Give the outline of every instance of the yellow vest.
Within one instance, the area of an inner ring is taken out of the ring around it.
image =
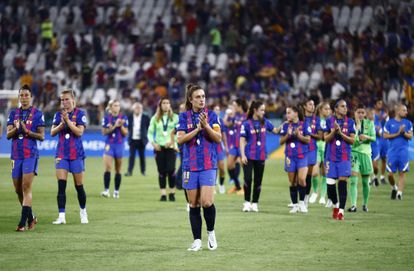
[[[44,21],[41,25],[41,34],[42,38],[51,39],[53,36],[53,24],[52,22],[48,20],[49,21]]]

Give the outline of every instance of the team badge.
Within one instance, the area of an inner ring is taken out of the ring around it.
[[[106,151],[109,151],[110,149],[110,145],[106,145],[105,148]]]
[[[61,158],[56,158],[55,161],[56,166],[57,165],[57,163],[58,165],[61,160]]]
[[[183,174],[183,179],[185,184],[188,184],[190,175],[190,172],[188,171],[184,171]]]
[[[290,167],[291,163],[291,161],[287,156],[286,159],[286,163],[287,167]]]

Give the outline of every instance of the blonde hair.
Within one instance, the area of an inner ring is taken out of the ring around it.
[[[315,115],[319,117],[321,117],[323,107],[326,105],[328,105],[330,108],[330,103],[326,101],[322,101],[324,102],[319,103],[316,108],[315,111],[316,114]]]
[[[114,99],[109,101],[105,110],[110,113],[112,113],[111,110],[112,107],[114,103],[118,102],[119,104],[119,100],[118,99]]]
[[[62,91],[61,94],[62,95],[68,94],[72,97],[73,101],[73,107],[75,108],[76,106],[75,93],[73,89],[66,89]]]

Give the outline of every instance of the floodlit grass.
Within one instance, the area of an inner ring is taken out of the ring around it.
[[[389,200],[390,190],[388,184],[372,189],[369,205],[370,213],[363,213],[360,208],[356,214],[345,213],[345,221],[334,221],[331,217],[331,211],[318,204],[311,205],[308,214],[289,214],[287,206],[289,202],[288,181],[283,169],[283,162],[276,160],[267,161],[258,213],[241,213],[243,197],[235,195],[216,195],[217,218],[216,223],[216,232],[219,248],[215,251],[208,251],[206,244],[205,224],[203,227],[203,251],[190,253],[186,250],[192,239],[183,191],[177,191],[177,202],[159,202],[158,182],[155,164],[152,158],[147,159],[147,176],[143,177],[136,173],[131,177],[123,177],[119,200],[99,197],[103,184],[103,166],[100,158],[88,158],[86,162],[85,186],[89,219],[89,225],[81,225],[76,194],[71,176],[67,190],[67,225],[51,225],[52,221],[57,218],[56,192],[57,186],[52,158],[41,158],[39,169],[39,176],[35,178],[33,189],[33,208],[40,221],[33,232],[13,232],[20,217],[20,209],[10,176],[10,160],[0,158],[0,270],[209,270],[414,270],[414,264],[414,188],[411,184],[414,174],[409,172],[403,201],[393,201]],[[113,189],[113,178],[112,174],[111,193]]]

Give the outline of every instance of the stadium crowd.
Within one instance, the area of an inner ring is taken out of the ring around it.
[[[260,0],[254,1],[232,0],[187,0],[161,1],[54,0],[10,1],[0,2],[0,84],[3,89],[17,89],[27,83],[32,89],[35,97],[34,102],[45,114],[46,124],[50,126],[62,89],[73,88],[78,96],[78,105],[86,110],[91,125],[98,125],[104,114],[104,106],[109,99],[119,98],[122,108],[130,108],[135,101],[142,102],[145,110],[152,114],[160,97],[169,97],[175,110],[183,100],[186,82],[197,82],[207,90],[210,104],[226,105],[237,96],[250,100],[258,98],[266,101],[266,113],[271,118],[283,118],[287,105],[303,100],[307,96],[317,97],[317,101],[342,97],[348,98],[351,107],[360,102],[371,107],[376,99],[383,99],[388,105],[403,100],[409,103],[409,118],[414,116],[412,81],[414,72],[412,1],[383,1],[355,0],[339,1]]]

